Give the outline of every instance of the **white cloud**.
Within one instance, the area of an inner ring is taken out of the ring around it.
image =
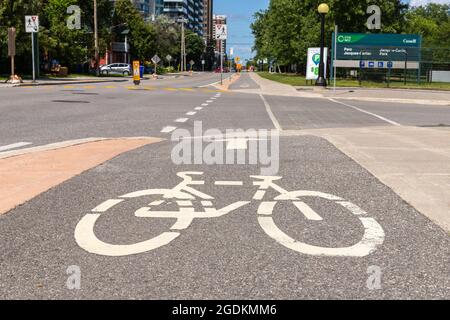
[[[450,0],[411,0],[410,3],[411,6],[417,6],[426,5],[430,3],[445,4],[450,4]]]

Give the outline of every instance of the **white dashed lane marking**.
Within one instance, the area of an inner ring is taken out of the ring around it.
[[[192,116],[196,114],[198,112],[190,111],[192,112],[187,112],[186,115]]]
[[[161,131],[161,133],[169,133],[175,130],[177,128],[172,126],[171,126],[168,126],[164,127]]]
[[[183,123],[189,120],[188,118],[178,118],[180,119],[176,119],[175,122],[179,123]]]

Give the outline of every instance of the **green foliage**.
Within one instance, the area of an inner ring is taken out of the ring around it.
[[[199,64],[199,61],[201,56],[205,49],[205,46],[204,41],[202,37],[193,32],[188,30],[186,33],[186,46],[187,62],[191,61],[192,60],[196,62],[196,64]]]
[[[93,12],[93,0],[0,0],[0,73],[9,74],[9,63],[7,55],[7,27],[16,27],[17,31],[16,46],[16,70],[20,73],[31,72],[31,36],[25,32],[24,15],[39,15],[40,23],[40,30],[38,37],[41,61],[45,58],[59,60],[63,66],[68,66],[70,70],[74,71],[75,66],[84,64],[94,57]],[[97,0],[99,47],[101,57],[110,49],[112,42],[124,42],[124,31],[129,29],[128,38],[132,58],[143,61],[151,59],[155,53],[164,60],[169,53],[174,59],[171,64],[176,64],[180,54],[180,26],[176,23],[163,16],[152,22],[145,22],[130,0],[119,0],[115,2],[108,0]],[[188,58],[198,61],[203,53],[204,47],[202,38],[188,31],[186,40],[187,44]],[[81,20],[82,28],[79,30],[67,28],[67,20],[70,16],[66,9],[71,5],[78,5],[81,10]]]

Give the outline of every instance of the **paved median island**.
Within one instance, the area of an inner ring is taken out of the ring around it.
[[[0,159],[0,201],[0,214],[4,214],[19,205],[81,173],[97,166],[121,154],[162,140],[157,138],[121,138],[117,139],[106,139],[88,140],[84,143],[77,142],[71,143],[54,144],[50,147],[31,148],[30,152],[22,151],[16,155],[9,153],[6,158]]]

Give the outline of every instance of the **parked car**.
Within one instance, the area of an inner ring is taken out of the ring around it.
[[[223,67],[223,73],[229,73],[230,71],[231,70],[227,67]],[[216,67],[215,73],[221,73],[221,70],[219,66],[217,69]]]
[[[100,67],[100,71],[102,75],[119,74],[123,74],[121,75],[127,76],[131,74],[131,66],[130,64],[122,63],[114,63],[116,64],[111,64],[102,66]]]

